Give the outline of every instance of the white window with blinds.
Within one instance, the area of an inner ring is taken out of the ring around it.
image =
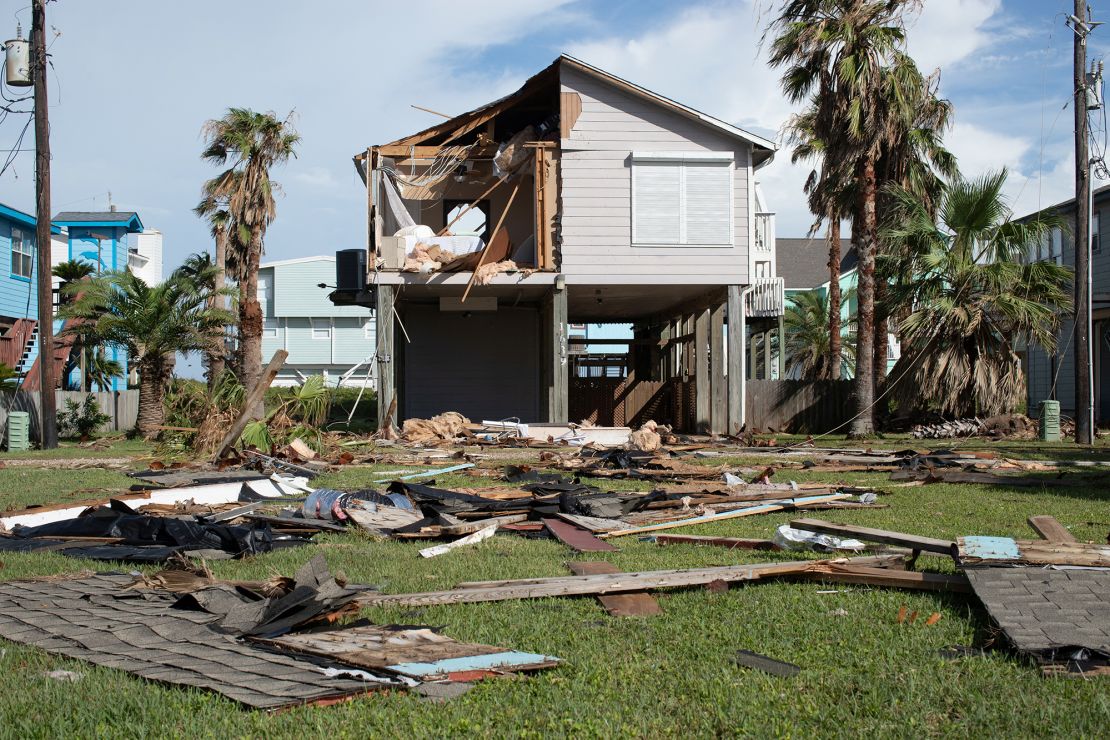
[[[733,185],[734,181],[733,154],[729,152],[639,152],[632,155],[632,243],[638,245],[732,246],[734,232]]]

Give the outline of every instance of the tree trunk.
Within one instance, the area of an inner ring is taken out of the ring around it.
[[[885,276],[878,274],[875,281],[874,360],[873,372],[874,376],[873,386],[877,399],[871,418],[881,418],[886,409],[885,398],[881,395],[884,389],[888,366],[888,349],[889,317],[887,301],[888,287]],[[876,252],[879,245],[876,241]]]
[[[840,287],[841,239],[840,219],[839,214],[830,213],[828,237],[829,243],[829,272],[830,282],[828,298],[830,343],[829,348],[830,375],[833,380],[841,379],[842,349],[841,324],[841,291]]]
[[[209,305],[213,307],[225,308],[226,298],[219,293],[226,287],[226,265],[227,235],[225,231],[220,228],[215,235],[215,263],[216,269],[214,289],[215,293],[210,300]],[[218,344],[208,354],[207,359],[209,388],[212,388],[216,381],[224,371],[226,366],[226,341],[222,336]]]
[[[240,379],[248,393],[258,382],[262,373],[262,360],[261,345],[263,324],[261,307],[258,298],[258,277],[261,249],[261,234],[257,233],[252,236],[244,279],[240,285],[239,312],[240,316],[239,337],[240,368],[241,372]],[[250,412],[252,419],[263,419],[263,405],[261,401]]]
[[[874,396],[874,350],[875,308],[874,300],[875,280],[875,248],[877,231],[876,216],[877,186],[874,159],[868,154],[860,165],[859,180],[860,200],[857,216],[853,225],[853,236],[856,241],[859,261],[857,290],[858,310],[857,345],[855,383],[856,418],[852,421],[850,436],[857,439],[874,434],[873,410]]]
[[[136,429],[145,439],[151,439],[159,433],[158,427],[164,423],[163,397],[165,388],[163,358],[158,355],[154,356],[142,359],[139,364],[139,399]]]

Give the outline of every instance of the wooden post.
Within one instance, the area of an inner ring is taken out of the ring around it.
[[[711,434],[724,434],[728,427],[728,391],[726,381],[724,355],[725,336],[724,332],[725,304],[721,303],[711,309],[710,320],[710,345],[709,349],[711,398],[710,429]]]
[[[394,300],[395,286],[378,284],[377,289],[377,298],[375,310],[376,332],[377,394],[377,419],[380,431],[386,423],[393,423],[394,419],[388,419],[388,410],[396,396],[396,385],[394,372]]]
[[[567,294],[565,288],[554,288],[544,303],[541,319],[544,323],[543,334],[545,340],[543,349],[545,386],[547,403],[548,421],[552,423],[566,423],[569,419],[569,374],[567,336]]]
[[[53,326],[53,308],[51,240],[50,160],[47,84],[47,59],[45,7],[47,0],[34,0],[32,14],[31,50],[34,91],[34,108],[36,167],[35,191],[36,195],[36,254],[34,275],[37,279],[38,351],[40,396],[40,442],[42,450],[57,448],[57,411],[55,393],[55,352]]]
[[[567,293],[565,288],[556,288],[553,297],[553,327],[555,331],[555,361],[554,368],[555,390],[554,423],[565,423],[569,421],[569,365],[567,333],[568,319]]]
[[[710,430],[710,419],[711,395],[709,357],[710,316],[708,308],[697,312],[695,319],[695,336],[694,347],[695,357],[696,431],[700,434],[707,434]]]
[[[786,376],[786,358],[785,335],[785,327],[784,314],[778,315],[778,380],[785,380]]]
[[[764,380],[770,380],[772,376],[772,345],[773,331],[768,329],[763,332],[764,370]]]
[[[728,393],[728,433],[735,435],[739,433],[743,424],[744,414],[742,393],[745,380],[745,322],[742,315],[743,310],[741,288],[737,285],[729,285],[727,299],[728,369],[727,373]]]
[[[223,456],[237,441],[248,423],[253,419],[252,412],[256,406],[260,405],[267,390],[270,386],[289,355],[284,349],[279,349],[274,354],[254,387],[249,391],[244,400],[243,409],[231,426],[218,447],[212,459],[213,464],[217,463]]]

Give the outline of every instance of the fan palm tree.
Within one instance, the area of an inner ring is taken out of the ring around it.
[[[205,186],[205,193],[219,202],[226,202],[236,238],[228,240],[227,248],[240,250],[234,261],[241,267],[237,276],[239,287],[239,361],[244,387],[253,388],[259,380],[262,370],[261,342],[263,327],[262,312],[257,296],[258,273],[266,230],[276,216],[275,193],[279,185],[270,179],[270,170],[294,156],[299,137],[288,119],[280,120],[272,113],[258,113],[244,108],[230,108],[223,118],[209,121],[204,130],[207,142],[201,157],[219,166],[231,165]],[[261,418],[263,409],[261,403],[250,411],[255,418]]]
[[[232,318],[229,312],[210,306],[208,290],[198,290],[196,284],[176,273],[159,285],[150,286],[129,271],[107,273],[82,283],[80,292],[59,314],[64,317],[84,319],[63,331],[80,338],[87,344],[102,344],[124,349],[139,369],[139,410],[136,429],[147,439],[157,435],[164,418],[163,397],[171,360],[177,352],[205,351],[222,338],[223,328]]]
[[[853,213],[853,234],[858,254],[858,320],[855,386],[856,414],[850,432],[855,437],[868,436],[875,430],[871,410],[874,405],[875,256],[878,233],[877,204],[879,189],[877,165],[884,143],[892,134],[891,119],[907,113],[891,109],[902,101],[883,96],[890,92],[883,72],[891,67],[905,42],[904,14],[921,3],[916,0],[785,0],[767,30],[778,34],[772,44],[771,65],[785,68],[782,85],[789,98],[798,102],[814,94],[821,129],[835,136],[823,142],[829,155],[822,161],[840,173],[851,167],[857,199]]]
[[[793,303],[785,309],[784,322],[788,372],[802,379],[824,380],[840,378],[834,372],[839,372],[844,365],[852,367],[852,356],[851,343],[837,342],[841,355],[834,367],[831,356],[832,337],[830,331],[829,313],[831,309],[830,300],[820,291],[813,290],[796,294],[792,297]],[[850,300],[850,293],[843,297]]]
[[[903,353],[890,374],[891,391],[900,408],[915,409],[930,407],[959,416],[992,415],[1013,409],[1024,387],[1020,360],[1014,348],[1023,341],[1052,349],[1061,314],[1069,308],[1071,269],[1051,262],[1025,262],[1029,247],[1038,243],[1063,222],[1055,216],[1028,223],[1008,221],[1008,208],[1001,194],[1006,178],[1005,169],[971,181],[956,179],[941,190],[935,219],[927,203],[905,188],[892,189],[893,214],[884,236],[892,250],[889,269],[903,271],[909,279],[891,287],[893,301],[914,307],[901,324]]]

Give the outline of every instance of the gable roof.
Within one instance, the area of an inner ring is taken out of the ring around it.
[[[1014,221],[1027,221],[1041,214],[1051,213],[1055,213],[1069,209],[1074,208],[1076,199],[1073,197],[1068,199],[1046,207],[1038,211],[1035,211],[1020,217],[1014,217]],[[1094,189],[1091,195],[1093,199],[1098,199],[1105,194],[1110,193],[1110,185],[1104,185]]]
[[[143,226],[137,212],[117,211],[109,211],[107,212],[60,212],[54,218],[54,223],[65,226],[86,226],[119,227],[124,228],[133,233],[143,231]]]
[[[726,135],[752,145],[753,149],[753,163],[758,167],[770,161],[778,147],[774,142],[675,101],[569,55],[562,54],[549,65],[525,81],[517,91],[472,110],[436,124],[416,133],[402,137],[382,146],[399,145],[415,145],[446,134],[459,136],[536,92],[546,84],[558,82],[558,73],[561,66],[565,65],[647,101],[665,108]],[[367,153],[363,150],[354,156],[356,167],[364,178],[363,161]]]
[[[786,290],[812,290],[829,282],[828,256],[828,246],[824,238],[776,238],[777,273],[783,278]],[[852,242],[845,238],[842,242],[842,253],[840,271],[842,275],[855,269],[858,262],[858,255]]]

